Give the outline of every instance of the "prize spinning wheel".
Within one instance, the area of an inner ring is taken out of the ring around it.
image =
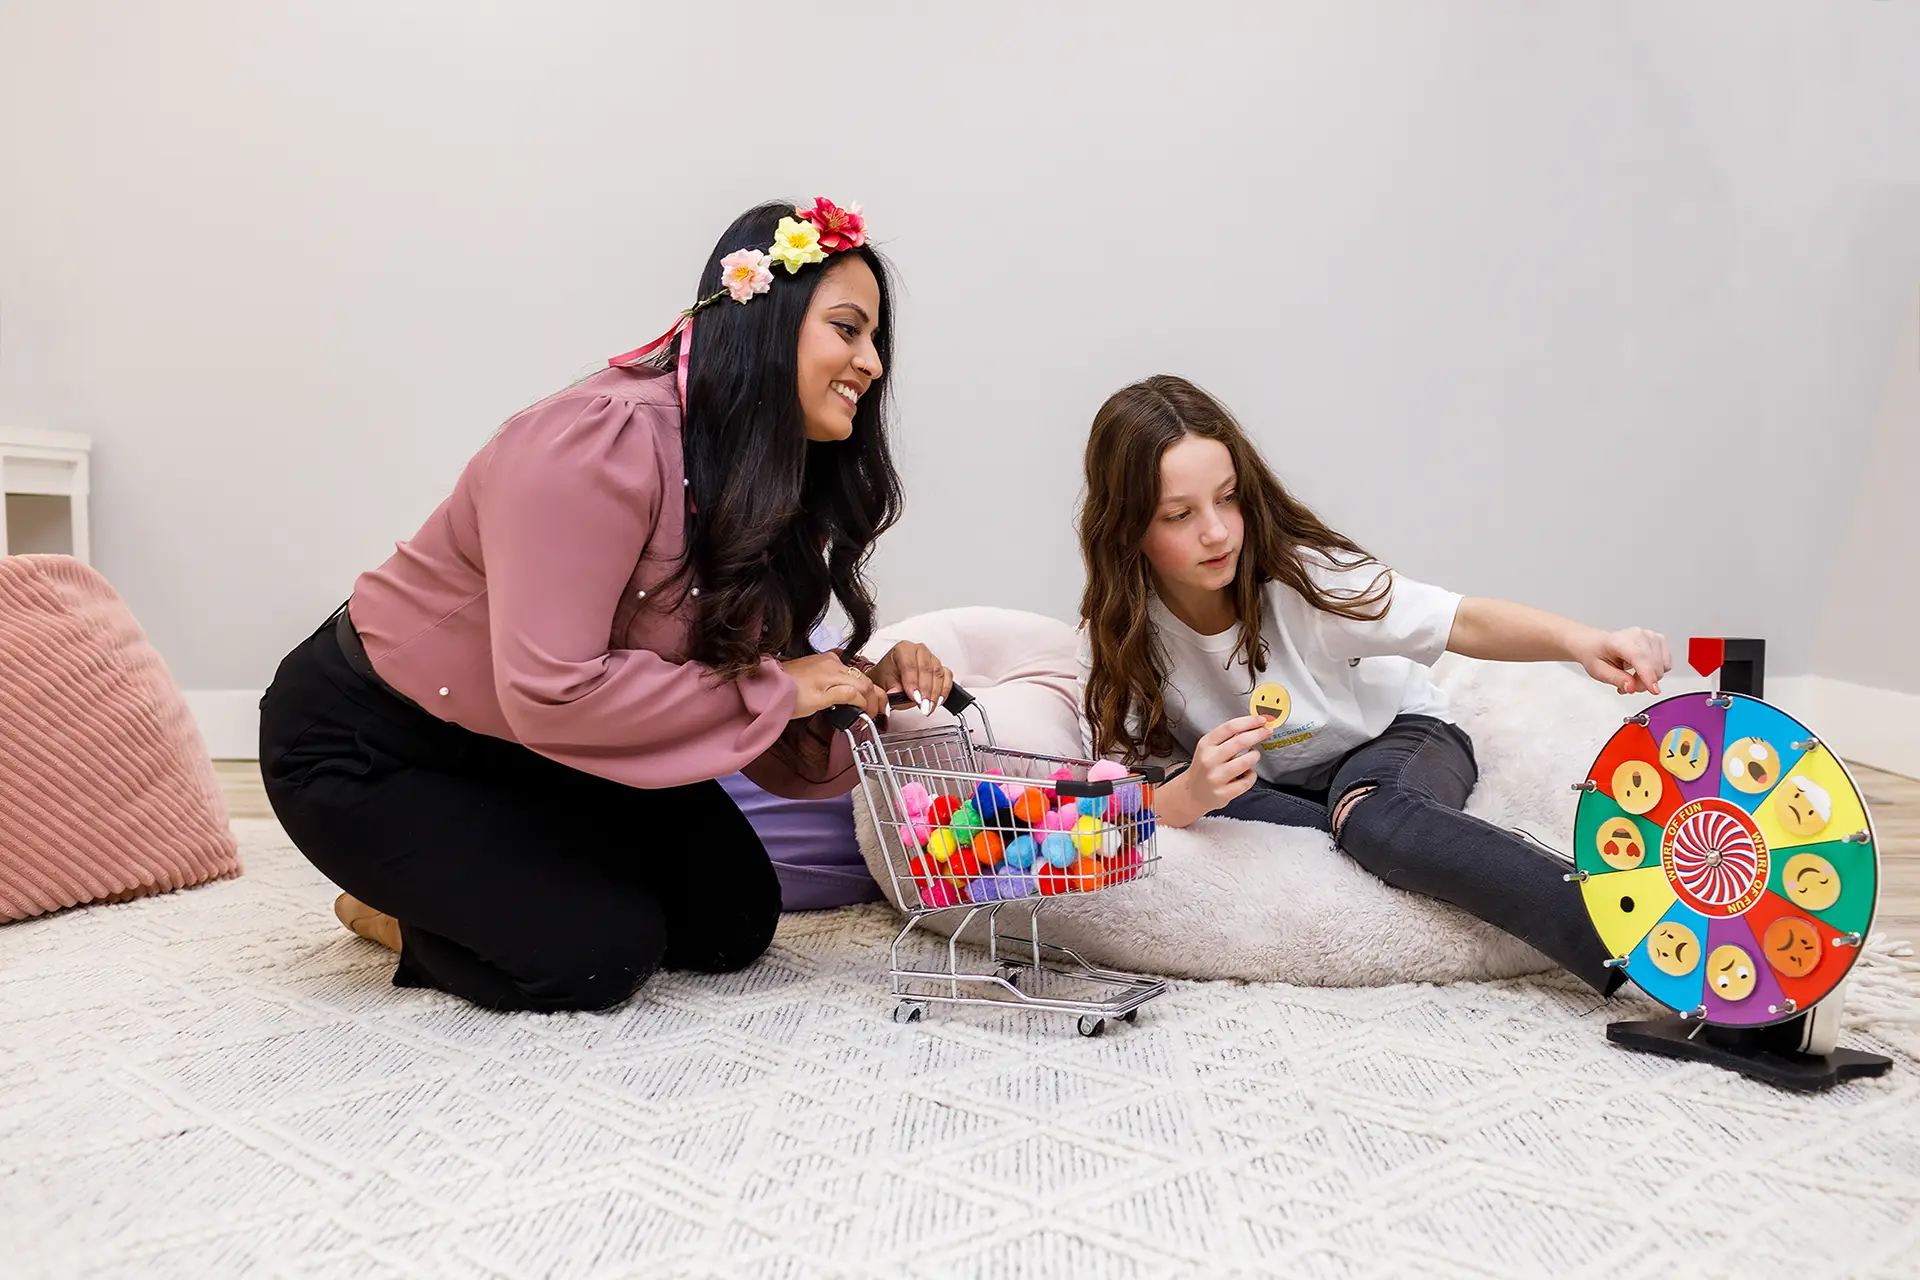
[[[1653,998],[1686,1017],[1721,1027],[1762,1027],[1802,1015],[1835,990],[1857,959],[1874,913],[1878,875],[1876,846],[1866,806],[1845,766],[1798,721],[1764,701],[1736,694],[1704,693],[1666,698],[1624,724],[1604,746],[1581,788],[1575,831],[1576,873],[1590,918],[1620,968]]]

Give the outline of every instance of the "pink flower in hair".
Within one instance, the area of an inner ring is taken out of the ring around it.
[[[772,278],[767,254],[757,249],[741,249],[726,256],[721,263],[722,271],[721,282],[736,302],[745,303],[755,296],[769,291]]]
[[[861,247],[866,242],[866,225],[860,205],[856,201],[841,209],[825,197],[818,197],[810,209],[796,209],[797,216],[819,229],[821,247],[829,252],[838,252]]]

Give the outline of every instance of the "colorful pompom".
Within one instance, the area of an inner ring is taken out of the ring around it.
[[[1109,825],[1094,817],[1080,817],[1072,829],[1072,839],[1079,854],[1083,857],[1098,857],[1106,846],[1107,834],[1113,830]]]
[[[1040,846],[1041,855],[1047,863],[1057,868],[1065,868],[1072,865],[1077,859],[1078,853],[1073,838],[1063,832],[1052,832],[1045,837]]]
[[[1017,820],[1030,826],[1041,826],[1051,809],[1048,793],[1037,787],[1025,787],[1013,802],[1012,813]]]
[[[959,843],[963,846],[970,844],[973,838],[983,829],[984,825],[978,812],[969,802],[963,805],[953,813],[949,825]]]

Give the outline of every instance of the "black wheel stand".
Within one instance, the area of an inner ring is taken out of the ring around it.
[[[1738,1028],[1717,1026],[1672,1015],[1661,1019],[1610,1022],[1606,1032],[1609,1041],[1634,1050],[1673,1058],[1708,1063],[1777,1087],[1800,1092],[1822,1092],[1847,1079],[1876,1077],[1889,1073],[1893,1061],[1886,1056],[1838,1047],[1823,1056],[1799,1052],[1810,1012],[1790,1021],[1763,1028]]]

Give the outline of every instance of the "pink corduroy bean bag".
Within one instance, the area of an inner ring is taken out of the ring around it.
[[[0,923],[87,903],[132,898],[236,876],[242,869],[202,737],[169,673],[127,607],[100,574],[68,556],[0,556]]]

